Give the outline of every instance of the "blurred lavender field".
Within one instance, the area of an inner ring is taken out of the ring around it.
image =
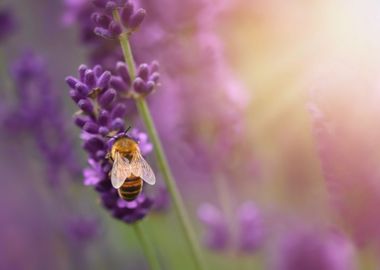
[[[378,164],[380,160],[380,79],[380,4],[370,0],[279,1],[251,0],[182,0],[109,0],[11,1],[5,0],[0,3],[0,124],[1,128],[0,197],[0,269],[213,269],[334,270],[380,269],[380,173]],[[133,128],[127,134],[138,142],[141,153],[153,169],[158,182],[152,186],[146,184],[136,199],[129,202],[122,200],[111,183],[110,173],[113,165],[107,154],[129,125]],[[155,127],[149,125],[149,110]]]

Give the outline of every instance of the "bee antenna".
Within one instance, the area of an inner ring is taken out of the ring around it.
[[[126,135],[127,133],[131,128],[131,126],[130,126],[125,130],[124,134]]]

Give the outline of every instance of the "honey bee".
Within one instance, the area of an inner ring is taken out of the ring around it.
[[[155,185],[156,179],[154,173],[150,166],[142,156],[137,142],[126,134],[129,129],[123,133],[123,135],[115,139],[108,156],[113,163],[112,168],[110,173],[111,177],[111,182],[114,188],[118,189],[118,193],[121,198],[127,201],[133,201],[141,192],[143,185],[143,181],[151,185]]]

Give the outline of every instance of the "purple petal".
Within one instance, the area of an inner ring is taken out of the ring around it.
[[[117,91],[122,92],[126,91],[129,88],[127,84],[125,84],[123,80],[119,77],[113,76],[110,81],[110,85],[117,90]]]
[[[134,31],[140,26],[144,19],[146,14],[146,11],[144,9],[140,9],[135,12],[130,18],[128,25],[131,31]]]
[[[124,117],[127,110],[127,109],[125,105],[121,103],[118,103],[113,109],[111,113],[111,119],[119,118]]]
[[[129,85],[131,84],[131,80],[129,75],[127,65],[123,62],[117,62],[116,68],[117,72],[126,84]]]
[[[91,102],[87,99],[81,99],[80,101],[79,99],[78,105],[82,111],[83,111],[87,113],[92,114],[93,112],[93,106]]]
[[[108,105],[113,102],[116,96],[116,91],[113,89],[111,88],[107,90],[100,96],[99,101],[99,102],[102,107],[106,107]]]
[[[111,73],[109,71],[105,71],[98,79],[97,83],[99,87],[103,89],[108,86],[108,84],[111,78]]]
[[[121,13],[121,20],[124,26],[127,27],[128,27],[128,23],[132,14],[133,14],[134,7],[132,3],[128,2],[122,10]]]
[[[138,77],[134,80],[133,85],[133,87],[136,92],[141,93],[146,93],[147,91],[147,86],[145,82],[139,77]]]
[[[147,81],[149,76],[149,68],[147,64],[141,64],[138,69],[137,75],[145,81]]]
[[[83,127],[83,131],[84,130],[89,133],[93,134],[97,134],[98,133],[98,129],[99,129],[98,125],[91,121],[87,121]]]

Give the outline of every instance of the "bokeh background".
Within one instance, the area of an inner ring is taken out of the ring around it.
[[[378,164],[380,155],[380,80],[380,4],[372,0],[342,0],[305,1],[257,0],[173,1],[140,0],[137,4],[147,10],[147,18],[132,39],[132,46],[138,62],[156,60],[160,61],[161,85],[148,100],[172,168],[199,239],[208,269],[276,269],[291,270],[380,269],[379,253],[380,235],[380,173]],[[73,123],[72,116],[76,110],[64,78],[71,74],[75,75],[80,64],[114,65],[117,55],[101,55],[109,52],[83,37],[83,18],[90,15],[82,11],[92,8],[90,1],[72,0],[5,1],[0,2],[0,118],[1,122],[0,203],[0,269],[149,269],[131,226],[112,218],[101,205],[97,193],[83,184],[82,170],[86,167],[86,154],[81,148],[80,131]],[[141,223],[164,269],[194,269],[162,180],[147,192],[156,202],[155,207]],[[21,81],[30,74],[22,71],[28,65],[50,83],[26,88]],[[29,117],[33,109],[51,106],[50,115]],[[145,131],[137,117],[134,124]],[[42,121],[41,129],[34,128]]]

